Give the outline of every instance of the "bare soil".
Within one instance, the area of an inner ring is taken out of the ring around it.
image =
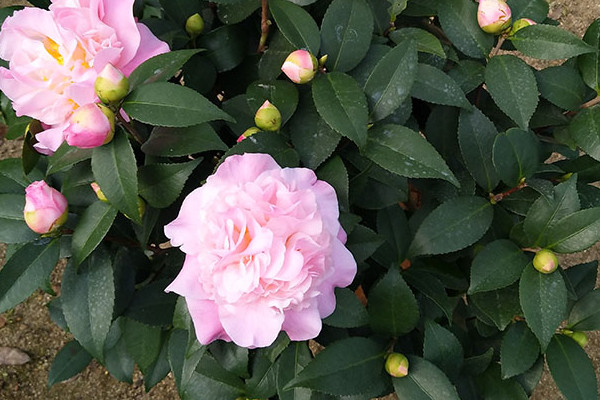
[[[31,361],[21,366],[0,366],[0,400],[73,400],[86,399],[143,400],[165,400],[178,398],[172,377],[170,375],[147,394],[140,374],[136,373],[132,384],[117,382],[99,363],[93,362],[80,374],[66,382],[57,384],[51,388],[47,388],[47,380],[49,367],[57,352],[73,337],[56,326],[50,319],[46,305],[52,298],[38,289],[29,299],[12,310],[0,315],[0,346],[14,347],[23,350],[31,357]],[[550,15],[561,22],[562,26],[579,36],[583,35],[587,26],[595,19],[600,17],[600,2],[592,0],[550,0]],[[558,400],[563,398],[546,370],[532,398],[534,400]],[[597,376],[600,377],[600,333],[591,333],[586,350],[594,364]],[[580,254],[562,259],[561,264],[565,267],[583,262],[600,259],[600,247],[597,246]],[[0,136],[0,159],[20,156],[21,141],[3,142]],[[63,268],[57,268],[52,278],[53,285],[58,289]],[[0,266],[4,261],[5,246],[0,244]],[[0,0],[0,8],[17,2],[9,0]],[[395,398],[391,396],[385,399]]]

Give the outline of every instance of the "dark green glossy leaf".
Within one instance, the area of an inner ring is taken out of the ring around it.
[[[396,263],[400,263],[404,260],[409,243],[411,238],[411,234],[405,213],[397,204],[380,210],[377,215],[377,231],[386,241],[380,250],[391,251],[392,262]],[[389,250],[385,248],[389,246]]]
[[[80,373],[91,361],[92,357],[76,340],[72,340],[63,346],[63,347],[57,354],[49,369],[47,386],[50,388],[55,384],[66,380]]]
[[[279,29],[287,39],[291,43],[297,48],[302,48],[307,49],[314,55],[318,54],[320,46],[320,38],[319,29],[316,23],[310,14],[300,7],[286,0],[271,0],[269,3],[269,8],[274,19]]]
[[[542,59],[555,59],[568,58],[595,51],[595,49],[573,34],[564,29],[554,26],[542,24],[530,26],[518,31],[510,38],[514,46],[526,56]]]
[[[600,207],[596,207],[578,211],[559,220],[548,228],[546,247],[554,250],[559,253],[573,253],[585,250],[593,245],[600,240]]]
[[[493,41],[493,36],[485,33],[479,26],[477,22],[477,4],[469,0],[441,0],[438,5],[438,15],[442,27],[445,33],[455,46],[463,53],[474,58],[483,58],[488,55],[492,47]]]
[[[489,244],[477,253],[473,261],[471,269],[471,281],[469,289],[469,294],[498,289],[511,285],[519,279],[525,266],[529,263],[529,258],[523,254],[520,248],[511,241],[506,239],[500,239]]]
[[[142,151],[149,155],[167,157],[183,156],[201,152],[219,150],[224,151],[228,148],[208,123],[182,128],[177,128],[155,127],[147,141],[141,147]]]
[[[420,269],[410,268],[403,276],[410,285],[436,305],[441,310],[448,321],[452,321],[453,312],[457,302],[457,298],[450,298],[447,293],[445,287],[437,277],[430,273]]]
[[[439,206],[427,216],[418,228],[408,252],[410,258],[420,255],[442,254],[460,250],[474,243],[481,238],[491,225],[493,214],[493,210],[489,201],[479,197],[460,197],[447,201]]]
[[[433,363],[445,373],[449,377],[453,380],[457,378],[463,363],[464,357],[463,347],[453,333],[431,320],[425,320],[425,329],[423,349],[423,357],[427,360]]]
[[[113,140],[104,146],[96,147],[93,152],[91,165],[95,180],[110,203],[124,214],[129,216],[134,221],[138,223],[141,222],[139,213],[137,200],[138,190],[138,182],[136,174],[137,168],[136,160],[130,143],[126,135],[122,132],[117,132]]]
[[[530,67],[523,61],[517,57],[512,55],[498,55],[491,58],[486,68],[485,75],[486,84],[488,91],[499,108],[523,129],[527,129],[531,118],[537,106],[538,100],[538,91],[535,77]]]
[[[595,90],[597,94],[600,93],[600,19],[596,19],[587,29],[583,39],[584,42],[593,47],[596,51],[591,53],[580,55],[577,59],[577,63],[579,70],[584,81],[589,87]]]
[[[338,156],[334,156],[319,168],[316,172],[319,179],[328,182],[335,190],[338,200],[339,206],[342,211],[348,211],[350,207],[349,204],[349,184],[348,173],[342,159]]]
[[[306,342],[296,342],[289,345],[282,353],[278,363],[277,384],[278,395],[280,400],[311,400],[311,390],[304,388],[295,388],[283,391],[283,387],[297,376],[312,359],[310,350]]]
[[[129,76],[129,83],[131,88],[134,89],[141,85],[161,81],[166,81],[176,74],[181,68],[190,58],[201,50],[195,49],[187,49],[185,50],[176,50],[155,56],[145,61],[136,68]]]
[[[578,112],[576,116],[570,122],[568,131],[570,136],[580,148],[597,161],[600,161],[600,106],[595,106],[593,107],[584,109]]]
[[[281,73],[281,67],[288,55],[296,49],[296,47],[290,43],[280,31],[275,31],[271,36],[269,46],[263,55],[262,55],[258,64],[259,74],[260,79],[267,80],[275,80]]]
[[[82,149],[70,146],[65,141],[57,150],[55,153],[48,157],[48,167],[47,174],[52,174],[65,169],[83,160],[91,158],[92,154],[92,149]]]
[[[392,378],[395,392],[400,399],[423,400],[459,400],[458,394],[446,375],[433,364],[426,360],[415,356],[409,356],[409,373],[406,377],[400,378]]]
[[[514,322],[504,334],[500,351],[502,378],[505,379],[521,374],[530,368],[538,358],[540,353],[540,348],[537,340],[535,336],[528,327],[525,322]]]
[[[139,194],[152,206],[158,208],[163,208],[167,207],[177,199],[182,191],[183,187],[189,176],[198,165],[202,159],[197,159],[188,162],[176,164],[152,164],[143,166],[138,170],[139,188]]]
[[[371,256],[381,245],[385,241],[372,230],[362,225],[357,225],[353,231],[349,234],[346,246],[352,253],[356,262],[361,263]]]
[[[474,308],[479,319],[487,325],[493,325],[499,330],[503,330],[513,321],[514,317],[523,314],[519,303],[518,294],[518,286],[515,284],[504,288],[487,292],[481,292],[474,294],[469,297],[470,301]]]
[[[485,67],[478,61],[466,59],[459,61],[457,66],[449,71],[448,70],[448,75],[458,83],[464,93],[469,93],[481,85],[484,81]]]
[[[248,37],[247,33],[239,23],[232,25],[225,25],[211,31],[200,36],[197,45],[207,50],[204,54],[216,68],[217,72],[223,72],[231,70],[239,65],[243,61],[246,54],[248,42]]]
[[[331,70],[345,72],[351,70],[361,61],[368,51],[371,41],[371,33],[373,29],[373,17],[369,5],[363,0],[334,0],[329,6],[321,24],[321,52],[328,55],[326,67]]]
[[[322,322],[330,326],[342,328],[352,328],[366,325],[369,321],[369,316],[365,308],[355,294],[350,289],[344,288],[336,288],[336,308],[333,314],[324,319]]]
[[[177,296],[172,293],[165,293],[164,290],[167,284],[165,281],[155,281],[136,291],[129,306],[124,312],[124,316],[128,317],[144,324],[155,326],[167,326],[172,323],[174,310]]]
[[[231,148],[225,153],[224,157],[234,154],[253,153],[266,153],[271,155],[281,166],[294,167],[298,165],[299,161],[298,153],[286,143],[285,138],[280,134],[272,132],[259,132],[243,140]]]
[[[363,147],[366,143],[367,135],[367,124],[368,120],[367,103],[362,90],[354,79],[347,75],[340,72],[333,72],[316,78],[312,85],[312,92],[314,103],[318,113],[329,126],[336,131],[356,143],[359,147]]]
[[[23,211],[25,204],[25,196],[22,194],[0,194],[0,203],[3,205],[0,208],[0,242],[9,244],[12,243],[24,243],[32,241],[39,238],[39,234],[32,231],[25,223]]]
[[[556,329],[566,316],[567,290],[562,276],[558,271],[548,274],[539,273],[531,264],[524,269],[520,282],[519,289],[520,302],[528,325],[537,337],[544,352]]]
[[[200,124],[209,121],[222,119],[230,121],[233,119],[204,97],[197,92],[189,88],[166,82],[157,82],[140,86],[126,97],[122,105],[124,110],[134,119],[146,123],[159,126],[182,127]]]
[[[256,112],[263,104],[267,100],[278,108],[281,114],[282,124],[285,124],[292,116],[296,110],[299,100],[298,92],[294,84],[286,81],[257,81],[248,86],[246,91],[246,95],[249,107],[252,112]]]
[[[40,286],[48,279],[59,258],[59,240],[54,240],[45,244],[46,240],[29,243],[20,248],[6,263],[0,270],[0,314],[10,309],[26,299]]]
[[[584,102],[586,94],[586,89],[585,84],[581,76],[575,68],[563,65],[550,67],[535,72],[538,88],[542,96],[553,104],[566,110],[577,110]]]
[[[523,18],[528,18],[540,23],[544,22],[548,15],[549,11],[549,5],[547,1],[543,0],[508,0],[507,2],[511,9],[513,21]]]
[[[161,348],[161,329],[157,327],[146,325],[125,317],[123,325],[123,336],[128,353],[135,361],[144,375],[148,369],[159,355]]]
[[[398,29],[390,32],[389,37],[394,43],[399,44],[404,41],[411,40],[415,41],[417,45],[417,51],[432,54],[445,59],[446,55],[438,38],[432,34],[422,29],[409,27],[407,28]]]
[[[374,331],[391,336],[396,337],[409,332],[414,329],[419,319],[419,309],[414,295],[402,277],[398,269],[393,266],[385,275],[369,292],[369,298],[368,308],[370,324]]]
[[[103,202],[97,201],[87,208],[81,216],[75,229],[73,234],[72,245],[73,260],[76,265],[84,261],[88,256],[98,245],[103,239],[110,228],[117,214],[117,209]]]
[[[260,0],[244,0],[242,1],[238,1],[233,4],[219,4],[217,10],[217,14],[222,22],[226,24],[235,24],[241,22],[249,16],[262,5]]]
[[[396,110],[405,100],[409,96],[411,88],[416,77],[417,69],[417,52],[415,43],[411,40],[402,43],[395,47],[384,56],[377,64],[367,78],[364,84],[364,91],[368,99],[370,112],[370,118],[374,121],[378,121],[386,117]]]
[[[520,183],[523,178],[529,178],[537,172],[540,163],[539,148],[539,142],[536,136],[530,132],[516,128],[511,128],[505,132],[498,134],[494,142],[493,151],[493,163],[497,173],[504,183],[510,187],[515,187]]]
[[[571,311],[569,316],[568,323],[569,329],[581,331],[592,330],[600,330],[600,290],[593,290],[576,302]]]
[[[437,151],[419,134],[406,127],[397,125],[376,126],[370,130],[367,144],[364,150],[364,155],[389,171],[402,176],[417,178],[437,178],[446,180],[458,187],[458,182],[453,174]]]
[[[68,263],[63,275],[61,296],[63,312],[70,331],[78,341],[91,355],[100,360],[104,360],[104,346],[111,325],[114,301],[114,287],[113,272],[110,257],[106,250],[100,248],[93,253],[89,259],[78,267],[72,262]]]
[[[593,365],[591,361],[585,352],[575,341],[568,337],[563,335],[555,335],[552,339],[548,347],[546,354],[546,359],[553,378],[563,395],[570,400],[583,400],[594,399],[598,397],[598,386]]]
[[[466,98],[464,93],[458,84],[449,76],[439,69],[427,64],[418,64],[417,74],[413,85],[411,89],[411,96],[431,103],[465,108],[470,109],[471,105]]]
[[[522,386],[514,379],[502,379],[501,374],[501,367],[497,364],[492,364],[482,375],[476,378],[476,382],[482,394],[486,400],[527,400],[527,396]]]

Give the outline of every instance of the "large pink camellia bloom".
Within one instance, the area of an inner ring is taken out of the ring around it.
[[[38,152],[52,154],[64,140],[63,133],[72,112],[81,106],[98,101],[94,89],[95,78],[109,62],[127,76],[142,62],[155,55],[169,51],[168,45],[155,37],[145,25],[136,22],[133,15],[133,0],[53,0],[49,10],[26,8],[16,12],[3,23],[0,33],[0,58],[9,61],[9,69],[0,68],[0,90],[9,97],[18,116],[26,115],[41,121],[46,130],[36,135]]]
[[[203,186],[190,193],[183,203],[178,217],[164,228],[173,246],[180,246],[186,256],[182,271],[166,289],[184,296],[200,343],[207,344],[217,339],[235,342],[239,346],[251,348],[270,346],[283,329],[292,340],[305,340],[316,337],[321,329],[321,319],[331,314],[335,308],[334,288],[348,286],[356,274],[356,263],[344,244],[346,236],[338,220],[338,206],[335,190],[327,183],[317,179],[313,171],[305,168],[281,168],[268,154],[246,154],[229,156]]]

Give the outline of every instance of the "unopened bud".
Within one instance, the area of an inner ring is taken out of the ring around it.
[[[204,28],[204,20],[198,12],[187,18],[185,25],[185,29],[189,36],[193,38],[197,37],[203,32]]]
[[[547,274],[554,272],[557,268],[559,263],[557,257],[551,250],[543,249],[537,252],[533,260],[533,265],[535,269],[542,273]]]
[[[250,136],[261,131],[262,130],[256,127],[252,127],[250,128],[249,128],[240,135],[237,140],[237,143],[241,142],[241,141]]]
[[[513,24],[509,33],[509,37],[510,36],[514,35],[517,31],[525,27],[533,25],[536,25],[536,22],[530,19],[526,18],[523,18],[516,20]]]
[[[570,333],[565,333],[566,335],[570,337],[578,343],[582,348],[586,347],[589,341],[587,336],[584,332],[578,331],[574,331]]]
[[[401,378],[407,376],[408,374],[409,361],[408,361],[407,357],[400,353],[391,353],[386,357],[385,368],[386,372],[393,377]]]
[[[478,23],[482,30],[488,33],[494,34],[498,34],[507,29],[510,25],[512,20],[511,15],[511,9],[505,1],[501,0],[480,0],[477,13],[477,17]]]
[[[95,193],[98,199],[103,202],[108,202],[108,200],[102,191],[99,186],[96,182],[92,182],[90,185],[92,189]]]
[[[95,80],[95,93],[102,102],[108,104],[117,102],[123,99],[127,94],[129,90],[129,82],[122,72],[111,64],[107,63]]]
[[[309,82],[314,78],[319,65],[314,55],[306,50],[297,50],[289,54],[282,66],[281,69],[289,79],[295,83],[302,84]]]
[[[25,198],[24,217],[26,224],[35,232],[41,234],[46,234],[54,231],[66,222],[67,216],[68,204],[65,196],[55,189],[47,185],[45,181],[37,181],[30,184],[25,190],[26,193]]]
[[[267,100],[263,104],[257,111],[254,118],[255,125],[261,130],[270,131],[278,131],[281,125],[281,114],[277,108]]]
[[[71,116],[69,120],[68,125],[64,132],[66,141],[69,145],[81,148],[92,148],[100,146],[111,141],[114,135],[114,113],[107,107],[101,104],[90,103],[76,109]]]

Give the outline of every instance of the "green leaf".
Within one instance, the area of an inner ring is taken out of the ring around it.
[[[319,168],[316,172],[319,179],[325,181],[331,185],[334,189],[338,198],[339,208],[344,211],[348,211],[350,209],[349,202],[349,182],[347,170],[342,160],[339,156],[334,156]]]
[[[496,136],[493,147],[493,163],[497,173],[505,184],[511,187],[515,187],[521,182],[523,178],[530,178],[536,173],[540,163],[539,146],[539,142],[536,136],[529,131],[523,130],[516,128],[512,128]]]
[[[110,228],[117,214],[117,210],[108,204],[98,201],[92,204],[83,212],[73,233],[72,246],[73,262],[77,265],[84,261],[103,239]]]
[[[598,397],[598,386],[593,365],[591,361],[583,349],[572,339],[563,335],[554,335],[550,343],[546,352],[546,359],[552,376],[563,395],[569,400],[583,400],[594,399]]]
[[[278,396],[280,400],[311,400],[311,390],[304,388],[295,388],[288,390],[283,390],[284,386],[290,381],[297,377],[297,376],[312,359],[310,350],[306,342],[294,342],[287,347],[281,355],[278,362],[277,385]]]
[[[123,315],[142,323],[154,326],[169,326],[172,322],[177,296],[172,293],[165,293],[164,290],[168,282],[158,280],[151,283],[136,291],[131,302]]]
[[[549,3],[545,0],[508,0],[507,2],[511,9],[513,21],[523,18],[529,18],[541,24],[547,18],[549,11]]]
[[[140,86],[128,95],[122,104],[123,109],[130,117],[139,121],[153,125],[175,127],[183,127],[200,124],[209,121],[224,119],[232,122],[232,118],[204,97],[192,89],[167,82],[156,82]]]
[[[496,364],[492,364],[484,373],[476,378],[476,383],[483,396],[486,400],[527,400],[528,397],[523,388],[515,379],[502,379],[501,374],[501,367]]]
[[[538,103],[538,91],[535,77],[530,67],[523,61],[514,55],[498,55],[491,58],[486,68],[485,75],[485,79],[488,91],[499,108],[523,129],[527,129]]]
[[[378,121],[393,113],[408,97],[417,73],[417,52],[415,43],[410,40],[402,43],[395,47],[384,56],[376,65],[365,81],[364,90],[368,100],[370,112],[370,118],[374,121]]]
[[[357,225],[353,231],[348,235],[348,239],[346,246],[352,253],[356,262],[361,263],[371,256],[381,245],[384,241],[384,239],[380,237],[373,231],[369,228],[362,225]]]
[[[583,54],[594,52],[596,49],[586,43],[573,34],[566,30],[555,26],[540,24],[527,27],[518,31],[509,38],[517,50],[521,51],[524,55],[540,59],[546,59],[550,60],[554,59],[569,58]]]
[[[20,248],[13,256],[8,259],[6,263],[0,270],[0,313],[7,311],[28,298],[36,289],[44,284],[58,261],[60,245],[58,240],[53,240],[47,244],[45,239],[40,241],[29,243]]]
[[[468,56],[475,58],[485,58],[489,53],[493,44],[493,36],[485,33],[479,26],[477,22],[477,4],[469,0],[444,0],[439,2],[438,7],[438,15],[442,29],[447,36],[460,51]]]
[[[577,110],[584,101],[586,94],[586,89],[585,84],[581,76],[575,68],[566,65],[549,67],[535,72],[538,88],[541,96],[549,101],[553,104],[566,110]]]
[[[233,154],[254,153],[266,153],[271,155],[277,162],[280,166],[294,167],[298,165],[299,159],[298,153],[286,143],[285,138],[280,134],[272,132],[259,132],[245,139],[228,150],[222,159]]]
[[[596,19],[587,29],[585,34],[583,37],[583,41],[594,48],[596,51],[591,53],[580,55],[577,59],[577,65],[584,81],[589,87],[595,90],[598,95],[600,92],[600,19]]]
[[[249,85],[246,91],[246,95],[249,107],[252,112],[256,112],[263,104],[267,100],[278,108],[281,114],[282,120],[282,124],[285,124],[292,116],[296,110],[299,100],[298,91],[295,85],[290,82],[277,80],[278,81],[256,81]]]
[[[308,50],[314,55],[318,54],[321,40],[318,26],[310,14],[300,7],[286,0],[271,0],[269,3],[269,8],[274,19],[279,29],[291,44],[300,49],[303,48]]]
[[[215,341],[209,345],[209,350],[222,367],[231,372],[241,377],[248,378],[249,376],[248,370],[249,356],[249,350],[246,348],[240,347],[233,343],[227,342]]]
[[[476,107],[469,111],[462,109],[459,117],[458,138],[461,153],[469,173],[473,176],[478,185],[488,192],[491,192],[497,185],[499,181],[497,174],[492,162],[493,152],[493,146],[497,133],[498,133],[493,123]]]
[[[442,58],[446,58],[446,55],[438,38],[432,34],[422,29],[409,27],[407,28],[398,29],[390,32],[389,37],[394,43],[399,44],[405,41],[412,40],[416,42],[417,46],[417,51],[432,54]]]
[[[223,142],[213,128],[207,123],[181,128],[177,128],[155,127],[147,141],[141,147],[142,151],[149,155],[167,157],[185,156],[191,154],[217,150],[225,151],[229,148]]]
[[[334,0],[327,9],[321,25],[321,53],[328,55],[327,66],[329,70],[345,72],[355,67],[366,55],[371,43],[371,34],[373,30],[373,16],[369,5],[363,0]]]
[[[368,295],[369,299],[368,308],[370,323],[373,330],[380,333],[395,337],[405,334],[414,329],[418,322],[419,318],[419,310],[417,302],[414,295],[408,286],[397,268],[391,267],[385,275],[371,290]]]
[[[519,288],[519,294],[521,306],[527,323],[540,342],[542,350],[545,351],[556,329],[566,317],[567,291],[562,275],[557,271],[550,274],[545,274],[538,272],[531,264],[525,268],[521,277]]]
[[[134,89],[139,86],[155,82],[166,81],[176,74],[187,61],[194,55],[201,51],[197,49],[187,49],[185,50],[177,50],[157,55],[145,61],[141,64],[130,74],[129,79],[130,88]]]
[[[352,337],[332,343],[328,346],[293,379],[285,386],[284,390],[296,387],[304,387],[338,396],[354,395],[355,394],[374,395],[379,394],[381,377],[384,360],[384,351],[378,343],[372,340],[361,337]]]
[[[449,76],[439,69],[427,64],[418,64],[417,74],[413,85],[411,89],[411,96],[431,103],[460,107],[470,109],[471,105],[466,98],[464,93],[458,84]]]
[[[449,322],[452,321],[452,316],[457,300],[456,298],[452,299],[448,295],[445,287],[437,277],[430,273],[420,269],[410,268],[403,276],[409,284],[424,296],[433,302],[444,314]]]
[[[580,148],[597,161],[600,161],[600,106],[596,106],[584,109],[578,112],[576,116],[571,121],[569,125],[568,130],[570,136]]]
[[[364,155],[385,169],[399,175],[414,178],[436,178],[443,179],[459,187],[459,183],[443,159],[429,142],[418,133],[406,127],[397,125],[384,125],[375,127],[370,130],[367,144],[364,149]]]
[[[515,316],[522,315],[522,311],[519,303],[518,286],[515,284],[504,288],[487,292],[481,292],[474,294],[469,297],[470,303],[473,305],[479,320],[488,325],[494,325],[497,329],[502,331],[511,323]]]
[[[268,350],[262,349],[257,351],[254,358],[251,363],[252,376],[245,381],[246,389],[246,394],[252,398],[271,398],[277,394],[276,375],[278,371],[278,365],[267,357]]]
[[[573,253],[585,250],[593,245],[600,240],[600,207],[595,207],[575,212],[559,220],[548,228],[546,247],[551,249],[559,253]]]
[[[425,328],[423,350],[423,357],[437,366],[449,377],[453,380],[457,378],[462,366],[464,358],[464,352],[461,344],[453,333],[433,321],[429,319],[425,321]]]
[[[484,81],[485,67],[478,61],[466,59],[467,60],[460,60],[455,68],[448,71],[448,75],[458,83],[464,93],[469,93],[481,85]]]
[[[50,388],[55,384],[66,380],[80,373],[91,361],[92,357],[76,340],[72,340],[63,346],[63,347],[57,354],[49,369],[47,386]]]
[[[228,24],[236,24],[243,21],[253,13],[261,4],[260,0],[242,0],[244,1],[239,1],[234,4],[219,4],[217,11],[219,18],[223,23]]]
[[[471,281],[468,293],[471,294],[484,291],[488,291],[502,288],[510,285],[517,281],[521,275],[523,270],[529,263],[529,258],[523,254],[520,248],[511,241],[506,239],[501,239],[490,243],[477,253],[473,261],[471,269]]]
[[[315,106],[319,114],[328,125],[340,134],[355,142],[359,148],[365,145],[367,138],[367,124],[368,120],[367,109],[367,103],[363,92],[354,79],[344,73],[338,72],[332,72],[314,79],[312,86],[312,93]]]
[[[61,171],[81,161],[91,158],[92,154],[92,149],[82,149],[70,146],[65,141],[57,150],[55,153],[48,157],[48,165],[47,174],[53,174],[59,171]]]
[[[201,158],[189,162],[174,164],[151,164],[140,167],[138,171],[139,187],[139,193],[152,207],[161,208],[167,207],[175,201],[179,196],[187,179],[202,160]]]
[[[171,371],[170,365],[168,359],[168,340],[163,340],[161,347],[160,352],[155,362],[148,367],[144,374],[144,386],[147,393],[155,386],[165,378]]]
[[[334,312],[322,321],[324,323],[330,326],[341,328],[353,328],[366,325],[369,321],[369,316],[365,308],[355,294],[350,289],[344,288],[335,288],[336,300],[336,307]]]
[[[248,49],[248,38],[247,31],[239,24],[221,26],[199,36],[198,41],[198,46],[208,50],[204,54],[207,58],[214,66],[218,72],[225,72],[233,69],[242,63]]]
[[[25,204],[25,196],[22,194],[0,194],[0,204],[3,204],[0,208],[0,242],[8,244],[15,243],[22,243],[31,242],[40,236],[30,229],[25,223],[23,211]]]
[[[296,47],[290,43],[280,31],[275,31],[271,36],[268,49],[262,55],[258,64],[258,73],[261,80],[275,80],[282,72],[280,69],[288,55],[296,49]]]
[[[20,158],[7,158],[0,160],[0,175],[19,185],[18,193],[22,193],[23,189],[28,186],[31,182],[24,173],[21,162]]]
[[[409,249],[409,258],[422,255],[442,254],[460,250],[474,243],[481,238],[490,226],[493,218],[493,211],[490,202],[480,197],[459,197],[447,201],[440,205],[426,217],[418,228]]]
[[[511,325],[504,335],[500,351],[502,378],[505,379],[521,374],[530,368],[538,358],[540,353],[540,348],[537,340],[535,336],[524,322],[517,321]]]
[[[411,234],[405,213],[397,204],[380,210],[377,215],[377,231],[386,241],[380,250],[391,251],[392,262],[396,263],[400,263],[404,260],[411,238]]]
[[[125,318],[123,325],[123,336],[128,354],[133,358],[138,365],[142,373],[146,374],[146,372],[159,355],[161,348],[161,329],[157,327],[146,325],[130,319]]]
[[[136,174],[137,166],[134,153],[128,138],[123,132],[117,132],[113,140],[106,145],[94,148],[91,165],[95,180],[110,203],[124,214],[128,216],[137,223],[141,223],[141,218],[139,214],[137,198],[138,192],[138,182]]]
[[[92,253],[89,259],[78,267],[72,262],[68,263],[63,275],[61,296],[63,312],[70,331],[78,342],[93,356],[102,362],[104,358],[104,345],[108,335],[111,324],[115,294],[114,289],[113,271],[109,254],[101,248]]]
[[[409,373],[406,377],[400,378],[392,378],[394,389],[399,398],[403,399],[420,400],[458,400],[460,399],[455,389],[444,373],[433,364],[426,360],[415,356],[409,356]]]
[[[590,292],[575,303],[569,315],[568,324],[569,329],[580,331],[595,330],[600,330],[600,289]]]

